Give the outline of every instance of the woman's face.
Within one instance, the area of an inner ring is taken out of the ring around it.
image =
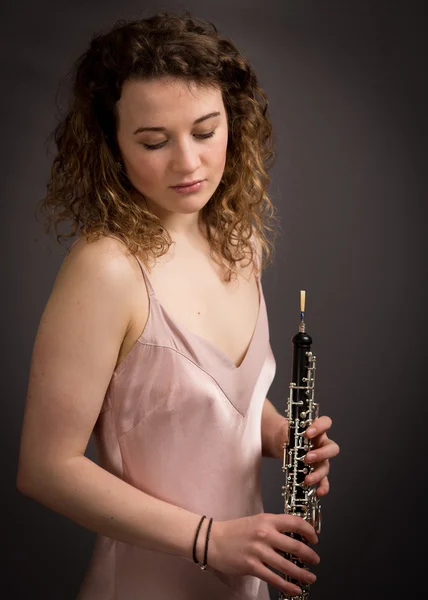
[[[151,81],[125,81],[121,97],[117,104],[118,116],[117,138],[121,153],[123,166],[134,187],[145,197],[149,209],[160,218],[172,216],[171,213],[189,214],[199,212],[212,196],[220,182],[224,171],[228,138],[227,116],[220,89],[201,87],[193,83],[189,89],[186,83],[178,80],[159,79]],[[201,187],[194,193],[177,193],[172,186],[203,179]],[[156,132],[145,128],[157,128]],[[147,146],[156,146],[152,150]]]

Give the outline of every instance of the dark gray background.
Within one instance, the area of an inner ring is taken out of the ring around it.
[[[424,386],[427,291],[426,278],[426,141],[428,132],[426,83],[427,23],[423,13],[424,2],[303,0],[172,2],[65,1],[9,2],[1,24],[2,105],[3,226],[0,243],[3,260],[3,427],[0,455],[4,482],[3,541],[6,557],[2,564],[2,589],[9,588],[7,599],[74,600],[93,547],[96,535],[17,492],[15,485],[19,441],[34,335],[65,251],[53,241],[34,242],[42,229],[33,216],[36,201],[44,194],[52,157],[47,154],[45,140],[55,124],[55,92],[72,61],[85,49],[93,32],[110,26],[120,17],[149,16],[160,9],[189,9],[195,16],[214,21],[222,35],[232,38],[254,66],[270,99],[270,113],[275,129],[278,154],[269,191],[280,212],[282,229],[274,264],[265,272],[263,280],[277,373],[268,397],[283,412],[290,380],[291,338],[299,323],[299,289],[307,289],[307,327],[317,359],[316,397],[323,413],[333,418],[331,437],[341,445],[341,455],[332,461],[330,494],[323,499],[324,523],[317,550],[321,556],[311,600],[358,600],[414,597],[426,587],[420,559],[426,554],[423,530],[426,504],[422,496],[426,467],[422,460],[426,396]],[[283,512],[281,461],[264,459],[262,484],[266,512]],[[95,459],[91,441],[87,456]]]

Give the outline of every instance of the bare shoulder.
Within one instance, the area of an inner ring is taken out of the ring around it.
[[[73,247],[65,257],[61,270],[67,269],[71,262],[75,266],[91,265],[90,264],[98,265],[103,269],[122,272],[124,276],[137,269],[134,268],[138,266],[135,259],[124,244],[117,238],[108,236],[104,236],[94,241],[89,242],[84,238],[79,238],[79,241]],[[126,267],[127,263],[131,269],[121,269],[121,267]]]
[[[90,270],[96,281],[102,278],[107,278],[112,286],[116,287],[118,292],[123,295],[123,308],[132,308],[133,293],[141,282],[141,269],[135,257],[129,251],[125,244],[116,237],[105,236],[95,241],[88,242],[84,239],[80,239],[66,256],[59,272],[55,285],[59,284],[62,277],[66,278],[71,286],[82,275]],[[140,295],[139,302],[144,301]]]

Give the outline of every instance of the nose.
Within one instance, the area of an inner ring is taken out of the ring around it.
[[[200,156],[200,148],[197,147],[195,141],[189,140],[190,141],[177,142],[174,146],[171,161],[171,170],[177,173],[190,174],[196,172],[201,163]]]

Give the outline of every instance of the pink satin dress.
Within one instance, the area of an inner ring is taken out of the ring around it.
[[[144,332],[113,373],[93,434],[99,465],[147,494],[214,520],[229,520],[264,512],[260,484],[261,454],[261,417],[264,401],[275,375],[276,365],[269,339],[268,317],[260,277],[255,269],[259,292],[259,309],[256,326],[245,357],[239,367],[211,342],[192,332],[170,317],[158,300],[143,263],[137,258],[149,293],[150,309]],[[92,556],[79,591],[77,600],[269,600],[268,584],[257,577],[226,575],[208,566],[204,572],[192,559],[147,550],[98,534]]]

